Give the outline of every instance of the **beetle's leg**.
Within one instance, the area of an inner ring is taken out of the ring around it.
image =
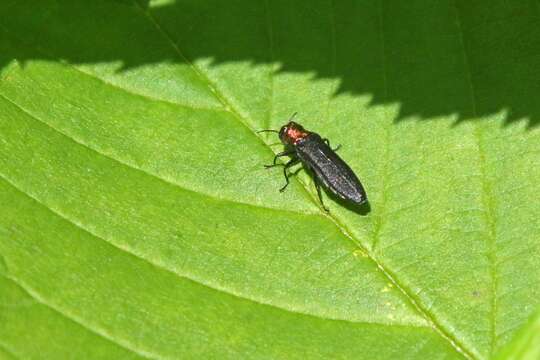
[[[325,205],[322,199],[321,186],[321,185],[317,177],[315,176],[312,178],[314,179],[314,183],[316,188],[319,200],[323,208],[326,212],[329,212],[329,210]]]
[[[293,150],[286,150],[275,155],[272,165],[264,165],[266,169],[271,168],[277,166],[281,166],[285,164],[276,164],[277,159],[280,157],[291,155],[295,153],[295,151]]]
[[[283,192],[289,184],[289,176],[287,172],[287,169],[299,162],[300,160],[297,156],[289,161],[284,165],[283,172],[286,180],[286,184],[280,189],[280,192]]]
[[[322,140],[329,146],[330,146],[330,142],[329,139],[325,138]],[[331,150],[336,151],[340,149],[341,148],[341,144],[338,144],[336,148]]]

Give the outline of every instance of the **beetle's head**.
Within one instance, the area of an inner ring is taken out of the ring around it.
[[[281,141],[284,145],[294,145],[301,139],[305,138],[309,133],[309,132],[305,130],[302,126],[290,120],[286,125],[282,126],[279,132],[279,137]]]

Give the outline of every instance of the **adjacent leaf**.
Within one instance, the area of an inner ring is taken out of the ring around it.
[[[0,74],[0,356],[8,358],[318,358],[415,359],[504,357],[538,348],[526,322],[540,303],[540,187],[539,104],[540,16],[535,2],[467,2],[297,1],[134,1],[17,1],[1,3]],[[297,110],[301,124],[343,145],[340,154],[363,179],[371,209],[355,210],[324,197],[332,212],[321,211],[310,177],[301,171],[283,195],[277,191],[283,183],[282,172],[263,169],[281,148],[273,134],[257,134],[259,128],[278,128]]]

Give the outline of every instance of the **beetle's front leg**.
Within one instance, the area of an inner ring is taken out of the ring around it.
[[[271,168],[277,166],[281,166],[284,164],[276,164],[276,162],[279,157],[288,156],[293,154],[296,152],[293,150],[286,150],[275,155],[272,165],[264,165],[266,169]]]

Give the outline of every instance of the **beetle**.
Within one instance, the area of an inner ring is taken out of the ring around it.
[[[367,196],[363,186],[356,175],[351,169],[335,152],[340,146],[335,149],[331,149],[329,140],[320,136],[319,134],[307,130],[302,126],[292,120],[296,114],[294,114],[288,122],[279,130],[261,130],[258,132],[274,132],[278,133],[279,138],[285,147],[285,151],[276,154],[271,165],[265,165],[266,169],[278,166],[283,166],[283,172],[285,177],[286,183],[279,191],[283,192],[289,184],[289,175],[287,171],[290,167],[300,162],[313,173],[314,181],[319,199],[323,208],[328,211],[322,200],[321,191],[321,184],[342,199],[356,205],[361,205],[367,201]],[[276,163],[278,158],[289,155],[291,158],[287,163],[283,164]]]

